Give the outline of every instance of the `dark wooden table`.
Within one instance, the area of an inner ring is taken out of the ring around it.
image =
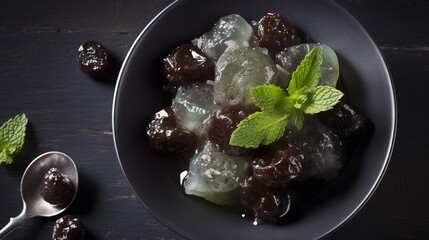
[[[9,217],[18,215],[22,207],[19,189],[21,175],[30,160],[42,153],[53,150],[63,151],[74,159],[79,169],[80,183],[78,195],[71,208],[64,212],[82,217],[91,239],[184,239],[153,218],[135,196],[122,173],[114,149],[111,126],[111,115],[114,81],[102,82],[91,79],[79,71],[76,61],[78,47],[83,41],[94,40],[102,42],[120,63],[123,59],[134,40],[149,21],[173,0],[128,0],[108,0],[104,1],[78,0],[69,1],[53,0],[34,1],[28,0],[1,0],[0,5],[0,123],[21,112],[27,114],[30,121],[27,140],[24,151],[13,165],[0,165],[0,225],[8,224]],[[340,4],[359,20],[373,38],[383,54],[390,69],[396,89],[399,113],[399,122],[395,149],[387,172],[377,191],[361,211],[344,226],[327,239],[428,239],[429,235],[429,137],[429,106],[429,2],[424,0],[337,0]],[[12,233],[8,239],[47,239],[51,237],[54,218],[31,218],[24,228]]]

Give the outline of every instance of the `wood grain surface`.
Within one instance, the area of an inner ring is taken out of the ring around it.
[[[28,138],[23,152],[13,165],[0,165],[0,226],[6,225],[11,217],[18,215],[22,208],[19,187],[21,176],[28,163],[39,154],[53,150],[62,151],[74,158],[79,170],[80,182],[78,195],[72,207],[65,212],[81,217],[88,231],[89,239],[183,239],[154,218],[143,206],[133,193],[121,171],[114,148],[111,126],[111,112],[115,78],[103,82],[91,79],[79,71],[76,58],[79,45],[87,40],[95,40],[103,43],[112,54],[119,66],[138,34],[160,10],[172,2],[172,0],[107,0],[103,1],[85,0],[66,1],[62,0],[1,0],[0,5],[0,123],[23,111],[29,119]],[[327,239],[427,239],[429,235],[429,159],[429,125],[428,121],[429,111],[429,1],[419,0],[336,0],[360,22],[373,38],[386,60],[395,84],[399,112],[396,144],[389,167],[381,184],[369,202],[346,224]],[[31,218],[23,228],[12,233],[8,239],[50,239],[55,218]]]

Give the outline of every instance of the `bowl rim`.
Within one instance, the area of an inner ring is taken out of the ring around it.
[[[348,16],[348,21],[352,21],[355,26],[359,27],[362,32],[367,35],[371,45],[377,50],[376,53],[381,60],[383,65],[383,73],[388,77],[389,93],[391,103],[389,107],[391,115],[391,126],[388,139],[388,147],[387,151],[384,155],[383,163],[382,167],[368,192],[350,213],[345,218],[329,231],[320,236],[320,238],[325,238],[329,236],[339,229],[349,221],[362,209],[372,196],[380,184],[386,172],[394,150],[397,132],[398,116],[397,98],[393,79],[385,58],[371,36],[356,18],[337,2],[333,0],[324,0]],[[136,47],[139,43],[141,38],[145,35],[148,29],[161,17],[169,10],[179,3],[188,0],[174,0],[153,17],[141,31],[131,45],[124,59],[119,72],[113,95],[112,109],[112,113],[111,117],[112,121],[112,133],[113,141],[118,162],[127,182],[141,203],[151,214],[155,218],[174,232],[177,233],[183,237],[188,238],[188,236],[184,233],[175,228],[161,217],[154,213],[145,203],[140,197],[131,183],[125,171],[119,152],[117,138],[117,133],[115,125],[116,119],[115,121],[118,105],[117,101],[119,95],[120,87],[123,82],[123,76],[125,73],[125,69],[130,60],[130,58]]]

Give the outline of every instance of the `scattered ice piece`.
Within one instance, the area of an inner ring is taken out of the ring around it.
[[[264,53],[264,50],[258,47],[255,48],[249,47],[226,52],[220,57],[216,65],[215,73],[214,94],[215,102],[221,105],[233,105],[241,103],[246,104],[253,103],[250,93],[251,88],[259,85],[275,83],[277,78],[277,68],[269,56]]]
[[[190,160],[190,164],[188,174],[183,181],[183,185],[187,194],[199,196],[217,204],[224,205],[233,203],[233,195],[232,191],[239,186],[238,182],[241,178],[245,178],[249,167],[248,163],[244,157],[233,157],[220,152],[211,142],[207,141],[202,149],[193,156]]]
[[[208,84],[202,83],[197,83],[187,86],[180,86],[175,97],[173,100],[172,105],[174,111],[179,125],[186,130],[191,131],[200,136],[201,136],[206,122],[210,117],[219,107],[214,103],[213,98],[213,86]]]
[[[319,81],[319,85],[325,85],[335,87],[339,76],[339,66],[338,59],[336,54],[331,48],[326,45],[322,44],[316,44],[311,43],[307,44],[301,44],[290,47],[281,52],[276,55],[275,62],[281,66],[286,72],[282,72],[281,79],[282,87],[287,88],[293,72],[308,53],[316,46],[322,46],[323,50],[322,49],[323,60],[321,72],[321,77]]]
[[[232,14],[220,18],[211,31],[208,32],[198,38],[193,40],[193,44],[199,48],[214,60],[216,60],[226,51],[231,51],[240,48],[248,47],[250,38],[253,36],[253,30],[251,26],[244,18],[237,14]]]

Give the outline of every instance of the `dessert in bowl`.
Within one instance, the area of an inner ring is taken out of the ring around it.
[[[115,143],[119,159],[124,172],[137,195],[154,216],[166,225],[185,237],[193,239],[283,239],[287,238],[300,239],[312,239],[325,236],[349,219],[368,199],[377,186],[386,168],[393,146],[396,124],[396,106],[393,87],[387,68],[376,46],[368,35],[355,19],[333,1],[204,1],[182,0],[173,3],[159,14],[142,32],[133,45],[122,67],[115,93],[113,111],[113,126]],[[186,195],[179,181],[179,176],[172,174],[161,154],[151,148],[146,132],[149,119],[158,111],[165,106],[163,87],[165,81],[161,61],[178,45],[189,42],[207,32],[221,17],[231,14],[238,14],[248,20],[257,20],[269,12],[279,13],[314,41],[325,44],[334,50],[338,57],[340,71],[344,82],[344,90],[354,107],[371,121],[373,128],[370,136],[361,141],[353,154],[348,155],[347,162],[338,177],[304,208],[298,218],[283,224],[262,224],[255,226],[236,212],[227,210],[197,198]]]

